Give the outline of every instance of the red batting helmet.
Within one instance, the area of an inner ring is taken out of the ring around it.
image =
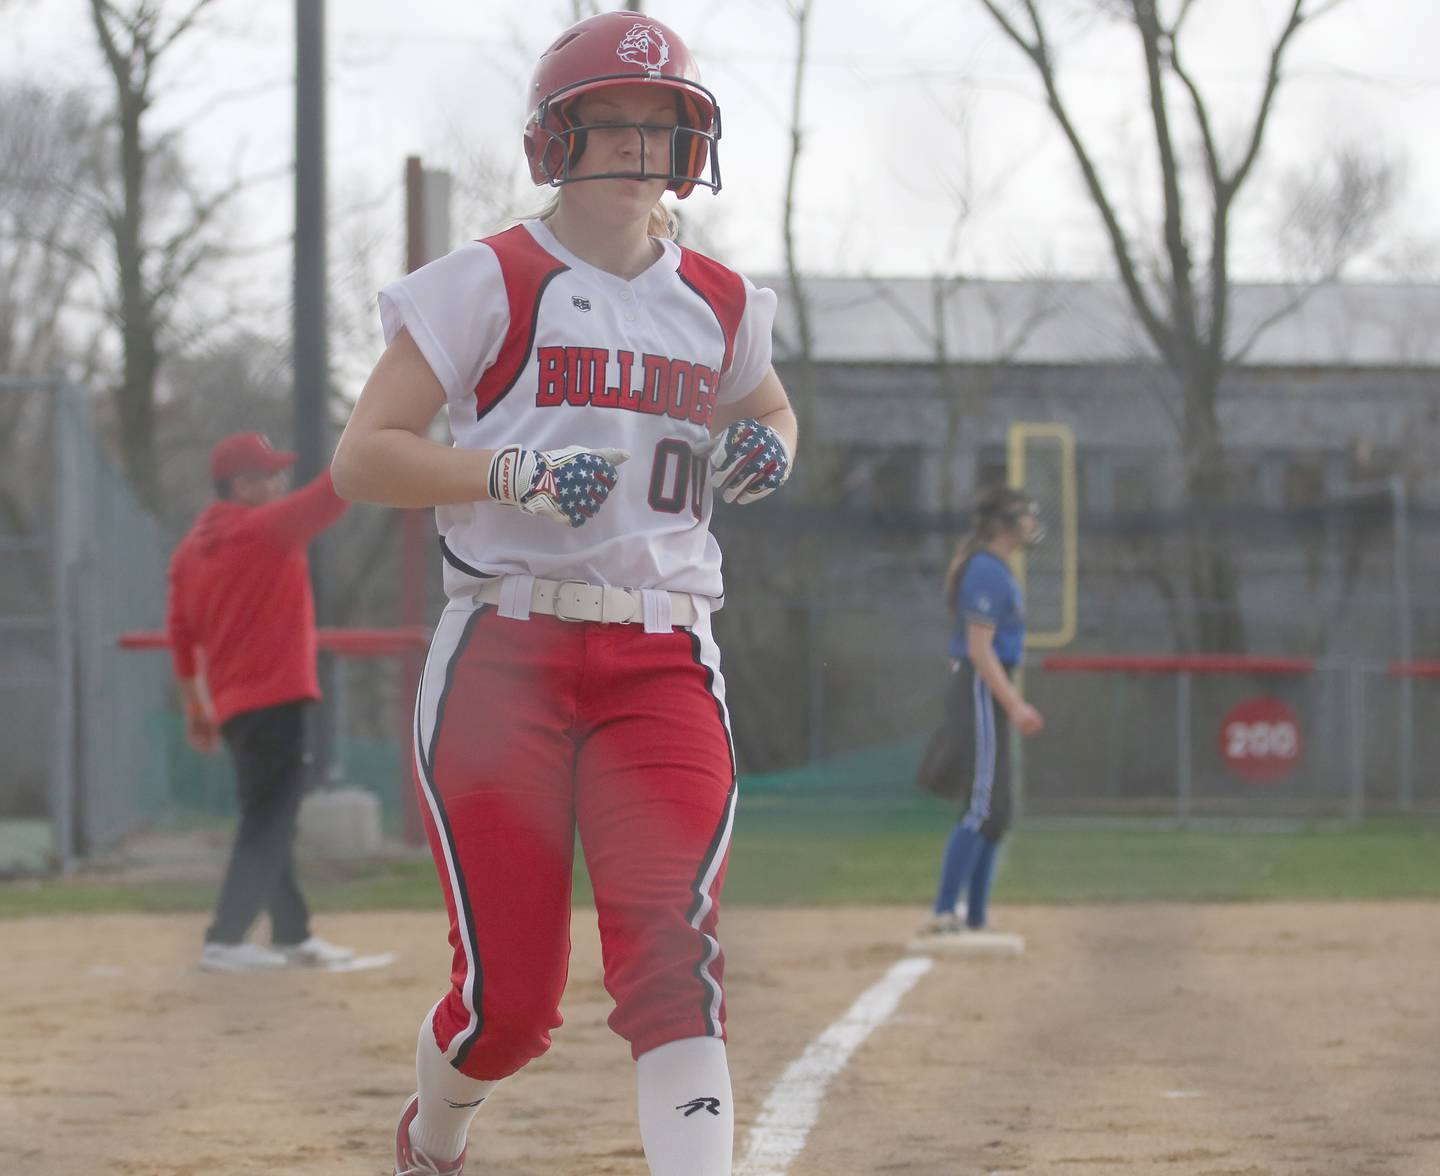
[[[570,171],[584,150],[587,128],[572,118],[573,102],[582,95],[618,85],[641,83],[662,87],[675,93],[679,123],[673,133],[670,171],[652,177],[669,179],[667,187],[683,200],[697,184],[720,191],[717,142],[720,136],[720,112],[712,93],[699,83],[699,71],[691,52],[675,32],[658,21],[635,12],[619,11],[595,15],[568,28],[542,55],[533,74],[529,95],[530,113],[524,132],[525,149],[534,184],[556,186],[577,180],[635,176],[630,172],[572,178]]]

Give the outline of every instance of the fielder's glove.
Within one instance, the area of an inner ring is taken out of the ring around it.
[[[615,485],[618,475],[616,467],[631,457],[628,452],[616,449],[591,449],[575,446],[546,451],[529,450],[516,445],[507,445],[496,451],[489,466],[488,485],[490,496],[495,502],[516,506],[530,514],[544,517],[577,528],[597,512]]]
[[[789,475],[790,459],[784,441],[774,429],[753,419],[746,418],[732,423],[723,433],[696,447],[697,455],[707,457],[711,468],[711,483],[727,503],[747,504],[759,500],[784,484]]]

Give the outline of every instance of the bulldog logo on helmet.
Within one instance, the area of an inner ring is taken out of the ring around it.
[[[670,48],[662,30],[652,24],[637,23],[624,35],[617,49],[617,55],[620,60],[657,72],[670,61]]]

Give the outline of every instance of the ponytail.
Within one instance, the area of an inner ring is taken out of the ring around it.
[[[947,568],[944,580],[944,590],[947,607],[952,613],[958,610],[958,589],[965,565],[980,547],[981,541],[978,531],[973,531],[960,541]]]
[[[656,205],[651,209],[647,229],[649,236],[673,240],[678,238],[678,220],[671,210],[661,201],[657,201]]]

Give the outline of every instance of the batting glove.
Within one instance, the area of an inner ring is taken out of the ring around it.
[[[733,423],[721,434],[694,448],[697,455],[707,457],[711,468],[711,483],[727,503],[748,504],[759,500],[783,485],[789,475],[790,459],[784,441],[774,429],[753,419],[746,418]]]
[[[628,452],[616,449],[591,449],[575,446],[546,451],[529,450],[516,445],[507,445],[496,451],[489,465],[488,485],[490,496],[495,502],[516,506],[528,513],[574,527],[580,527],[600,509],[619,477],[616,467],[631,457]]]

